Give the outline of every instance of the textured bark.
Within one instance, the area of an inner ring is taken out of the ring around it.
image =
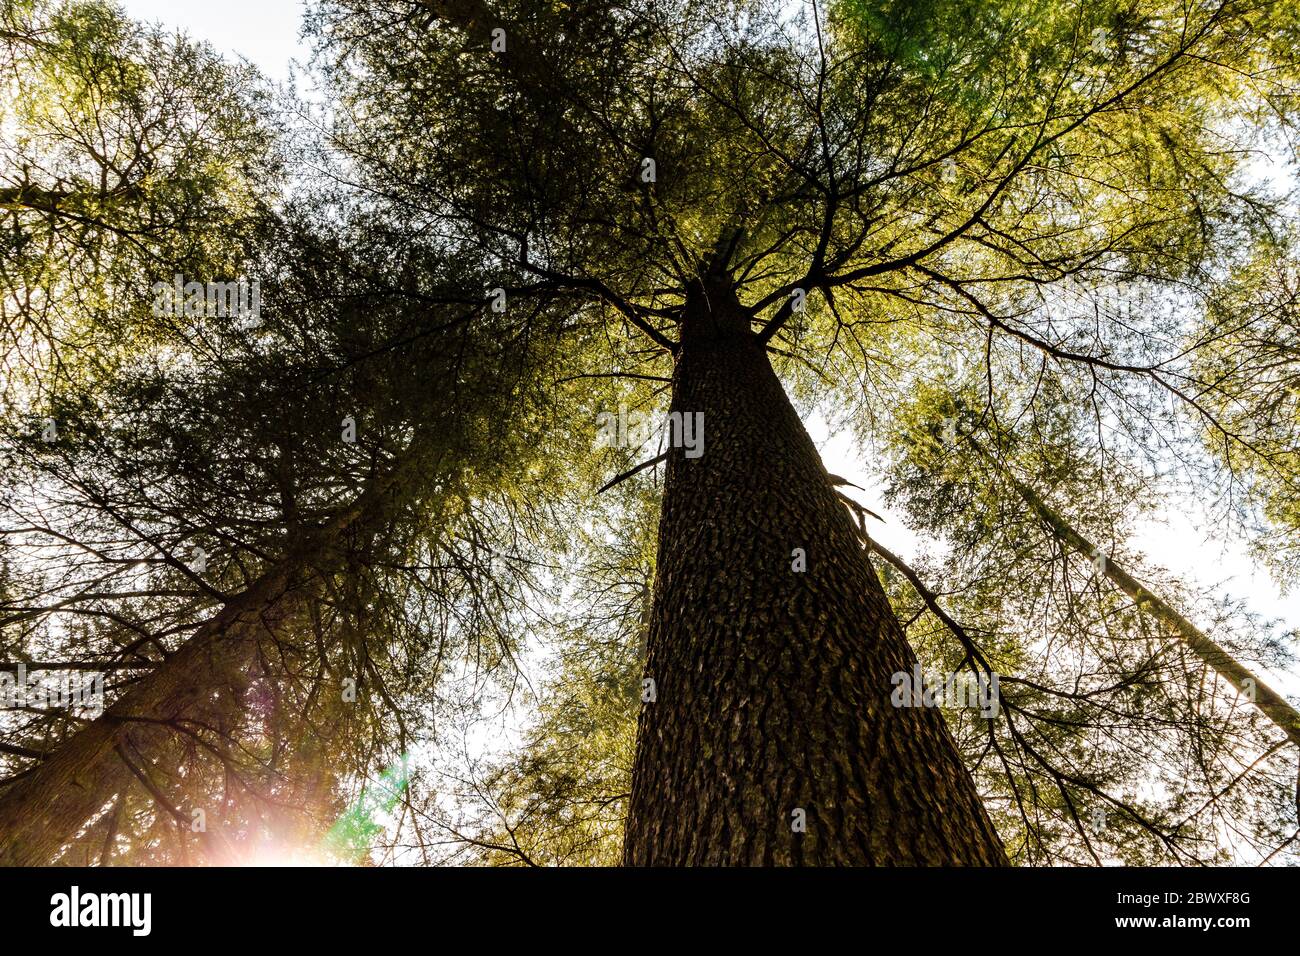
[[[704,415],[704,455],[689,460],[677,449],[668,458],[646,676],[655,682],[656,700],[642,705],[624,854],[629,865],[1005,864],[1005,854],[938,710],[891,706],[892,674],[911,670],[914,660],[845,508],[839,503],[817,453],[725,281],[711,281],[691,289],[673,383],[673,411]],[[791,570],[795,548],[806,551],[807,571]],[[794,832],[797,809],[806,814],[806,833]]]
[[[117,752],[124,743],[139,754],[154,755],[176,739],[179,721],[207,722],[236,705],[253,674],[262,644],[269,641],[310,592],[310,578],[337,563],[338,544],[348,530],[382,516],[393,495],[396,472],[373,482],[367,491],[205,622],[185,645],[143,678],[100,716],[75,733],[51,755],[0,790],[0,866],[31,866],[51,863],[90,820],[137,780]]]

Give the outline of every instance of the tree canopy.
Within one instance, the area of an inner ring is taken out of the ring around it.
[[[655,751],[668,726],[712,749],[703,717],[668,724],[672,655],[695,648],[673,628],[673,608],[698,606],[719,637],[761,634],[791,713],[804,713],[769,607],[804,605],[763,561],[800,546],[763,530],[798,528],[838,549],[852,520],[854,561],[868,561],[892,619],[860,635],[867,670],[913,653],[928,671],[998,678],[998,714],[945,705],[938,723],[902,724],[926,760],[979,798],[968,841],[919,833],[904,862],[988,849],[981,818],[1013,864],[1296,862],[1300,717],[1276,677],[1292,664],[1295,635],[1246,606],[1225,605],[1143,554],[1140,524],[1175,500],[1196,500],[1221,533],[1247,538],[1284,590],[1300,570],[1300,435],[1296,184],[1300,6],[1290,0],[971,0],[577,4],[531,0],[315,0],[304,23],[318,95],[298,97],[196,40],[137,23],[101,0],[0,0],[0,308],[4,337],[0,461],[0,675],[103,675],[104,713],[30,704],[0,711],[0,862],[239,862],[287,852],[366,862],[562,865],[638,862],[623,844],[673,793],[644,789],[689,758]],[[733,340],[752,342],[801,413],[816,409],[853,433],[884,499],[868,500],[821,467],[817,494],[777,486],[805,468],[770,394],[740,387],[701,412],[691,362]],[[821,843],[747,844],[734,828],[791,808],[766,792],[700,817],[692,860],[817,861]],[[687,529],[674,490],[736,487],[707,469],[741,449],[753,520],[720,494]],[[702,413],[702,464],[675,454],[673,435],[625,423]],[[925,543],[911,564],[872,538],[884,505]],[[769,754],[789,743],[734,709],[736,753]],[[256,289],[256,310],[214,311],[213,285]],[[690,560],[755,534],[750,566]],[[867,807],[908,802],[870,779],[844,787]],[[744,643],[697,662],[739,676],[749,665]],[[817,653],[858,663],[830,624]],[[813,503],[796,519],[774,513],[787,494]],[[875,712],[856,689],[836,686],[846,708]],[[877,607],[828,590],[818,606]],[[889,670],[860,676],[887,702]],[[857,752],[833,732],[827,753]]]

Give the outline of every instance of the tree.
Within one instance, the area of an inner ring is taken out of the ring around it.
[[[340,788],[401,753],[421,700],[463,651],[485,667],[510,659],[514,617],[538,587],[531,570],[509,543],[513,524],[528,517],[519,482],[556,478],[537,464],[545,451],[493,431],[499,420],[546,414],[531,376],[549,373],[549,342],[468,316],[485,308],[472,265],[425,245],[398,246],[361,212],[342,223],[324,223],[310,196],[286,206],[270,181],[225,221],[169,220],[153,234],[135,225],[156,197],[145,188],[88,223],[65,205],[17,215],[22,247],[40,246],[43,258],[6,275],[6,302],[20,302],[13,354],[19,372],[6,380],[4,655],[36,673],[104,672],[110,705],[94,719],[50,708],[6,713],[8,781],[0,792],[6,863],[112,857],[121,843],[139,860],[188,861],[191,845],[212,860],[237,860],[290,794],[314,793],[300,815],[331,817],[342,798],[319,777],[323,743],[352,762],[330,761]],[[122,90],[122,77],[140,79],[139,38],[107,7],[77,5],[38,12],[15,33],[20,71],[36,36],[38,56],[65,60],[73,117],[85,86],[102,91],[87,125],[118,130],[133,144],[131,103],[220,82],[223,72],[185,43],[152,46],[173,87],[145,79]],[[263,278],[261,314],[245,316],[158,308],[155,281],[170,288],[172,274],[224,277],[239,266]],[[257,99],[226,93],[213,123],[265,130]],[[237,139],[225,138],[226,154],[202,157],[214,181],[225,183]],[[61,161],[112,162],[74,136]],[[81,274],[98,295],[83,299],[68,291],[69,278]],[[197,187],[195,202],[210,211],[215,185]],[[170,157],[164,121],[146,123]],[[83,47],[102,42],[111,47],[83,63]]]
[[[319,148],[330,184],[305,173],[307,199],[267,201],[248,226],[263,241],[220,248],[278,278],[271,339],[193,351],[196,367],[224,386],[253,369],[279,402],[303,389],[311,364],[341,374],[340,392],[307,389],[303,420],[268,430],[251,415],[229,451],[214,416],[194,414],[178,435],[86,461],[101,488],[131,487],[125,463],[156,446],[159,471],[178,448],[258,463],[252,481],[213,481],[194,468],[180,475],[186,514],[162,513],[164,554],[190,539],[194,514],[231,549],[230,584],[198,597],[209,608],[282,563],[304,518],[297,469],[311,488],[360,490],[398,461],[452,425],[450,474],[426,476],[383,522],[364,522],[277,638],[296,649],[274,679],[293,684],[302,667],[329,673],[335,646],[362,663],[378,652],[429,663],[402,584],[455,615],[455,579],[492,598],[486,633],[507,634],[543,616],[525,600],[529,551],[561,555],[600,510],[593,492],[663,480],[623,859],[630,864],[997,863],[1160,854],[1184,861],[1217,856],[1213,822],[1193,810],[1256,740],[1132,608],[1101,592],[1078,611],[1041,582],[1026,589],[1023,619],[1085,626],[1063,661],[1003,626],[993,646],[939,605],[921,572],[883,580],[790,400],[838,402],[902,470],[918,524],[1006,543],[983,502],[1008,503],[1004,484],[960,450],[919,462],[907,450],[955,398],[991,417],[1029,408],[1023,455],[1058,476],[1080,465],[1078,433],[1091,411],[1125,437],[1098,455],[1123,469],[1173,442],[1162,401],[1208,429],[1219,419],[1188,387],[1198,349],[1168,354],[1185,336],[1192,292],[1220,286],[1237,249],[1279,227],[1286,205],[1241,175],[1246,148],[1293,123],[1295,11],[1249,0],[1188,4],[842,0],[829,6],[641,0],[612,9],[479,0],[327,0],[309,20],[333,113]],[[910,640],[934,660],[1011,678],[1003,720],[894,704],[895,678],[919,663]],[[981,612],[1056,552],[1040,532],[1032,549],[958,554]],[[537,861],[603,853],[609,833],[600,816],[586,815],[564,844],[456,830],[486,853]],[[43,401],[84,402],[90,419],[154,404],[125,370],[95,384],[83,373]],[[344,400],[381,426],[364,464],[325,442]],[[1274,847],[1276,798],[1265,779],[1240,787],[1263,811],[1212,799],[1211,810],[1250,818]],[[514,540],[519,582],[501,595],[497,552],[464,517],[485,503],[493,532]],[[545,819],[547,769],[490,781]],[[1090,505],[1117,532],[1140,481],[1101,484]],[[392,695],[371,723],[377,743],[400,747],[411,702]],[[185,326],[150,344],[168,383],[187,381],[169,350],[195,338]],[[576,696],[605,720],[625,719],[587,692],[592,675],[625,673],[618,657],[579,677]],[[624,435],[625,407],[669,417],[664,434]],[[1096,846],[1084,822],[1089,800],[1121,818]],[[1194,785],[1162,800],[1147,787],[1201,763]],[[334,639],[311,651],[317,609],[336,609]],[[83,513],[112,521],[115,497],[82,492]],[[613,419],[615,450],[591,463],[591,436]],[[472,553],[445,578],[437,567],[452,538]],[[407,798],[412,827],[449,824]],[[418,384],[433,369],[451,393],[430,401]],[[1067,561],[1058,580],[1068,603],[1082,578]],[[1125,309],[1141,292],[1170,303],[1170,309]],[[1082,414],[1038,414],[1052,393]],[[229,487],[250,515],[230,528]],[[133,195],[94,195],[107,216]],[[441,507],[456,475],[461,514]],[[926,624],[895,613],[921,600]],[[53,188],[17,197],[45,208]]]
[[[1007,383],[991,402],[980,370],[969,381],[922,384],[899,407],[889,448],[891,495],[913,524],[944,543],[939,561],[923,568],[922,581],[943,582],[943,598],[916,587],[936,621],[944,646],[927,652],[955,655],[955,667],[992,667],[1002,675],[1002,721],[962,740],[968,756],[999,762],[1004,772],[980,776],[987,799],[1006,808],[995,816],[1015,855],[1037,860],[1155,862],[1285,859],[1295,833],[1295,756],[1289,731],[1291,704],[1270,694],[1252,670],[1292,660],[1275,627],[1236,608],[1210,604],[1131,548],[1137,521],[1173,490],[1168,460],[1152,475],[1130,457],[1125,428],[1097,429],[1096,422],[1107,410],[1095,380],[1069,363],[1029,375],[1014,370],[1028,356],[1011,348],[996,362],[995,377]],[[1191,616],[1207,621],[1212,640],[1189,623]]]
[[[658,696],[643,709],[628,826],[628,862],[992,862],[1002,855],[936,714],[887,710],[889,677],[912,660],[826,476],[764,355],[784,339],[794,363],[831,358],[833,378],[883,374],[874,353],[909,347],[882,324],[897,303],[918,302],[920,336],[960,304],[996,335],[1050,346],[1048,289],[1091,296],[1126,279],[1173,286],[1210,267],[1222,237],[1267,219],[1267,205],[1228,185],[1235,159],[1220,139],[1220,119],[1250,115],[1263,95],[1286,116],[1280,86],[1252,84],[1293,67],[1277,38],[1285,12],[1248,4],[1106,6],[845,4],[786,21],[772,5],[742,4],[715,16],[689,4],[645,4],[603,14],[546,6],[425,3],[433,22],[396,3],[377,8],[343,3],[324,6],[317,27],[345,101],[356,106],[340,137],[404,214],[442,224],[495,256],[513,296],[571,294],[601,301],[673,365],[671,412],[704,415],[707,452],[697,461],[668,451],[646,677]],[[802,808],[813,822],[805,836],[789,833],[790,814]],[[810,559],[806,575],[788,570],[799,547]]]
[[[1205,424],[1205,443],[1216,459],[1219,483],[1227,489],[1223,492],[1239,505],[1243,522],[1251,528],[1258,553],[1292,583],[1296,576],[1296,533],[1300,520],[1296,433],[1296,345],[1300,288],[1297,283],[1297,260],[1293,233],[1261,237],[1244,260],[1213,289],[1205,304],[1202,321],[1194,331],[1197,361],[1194,371],[1197,397],[1213,414],[1213,422]]]

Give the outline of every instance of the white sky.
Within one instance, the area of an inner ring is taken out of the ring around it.
[[[236,55],[252,62],[271,78],[282,81],[288,77],[288,61],[295,57],[305,62],[309,51],[298,43],[305,4],[299,0],[117,0],[133,19],[179,29],[194,38],[209,41],[220,53]]]
[[[1300,628],[1300,594],[1284,596],[1274,581],[1249,558],[1243,542],[1208,537],[1194,525],[1194,503],[1177,502],[1160,521],[1150,522],[1130,545],[1195,588],[1207,590],[1215,596],[1242,599],[1255,613],[1282,620],[1289,628]],[[210,42],[219,52],[244,57],[261,68],[268,76],[281,82],[289,77],[289,59],[307,60],[307,50],[300,44],[299,33],[304,5],[298,0],[118,0],[132,17],[173,27]],[[814,414],[807,422],[811,435],[821,450],[828,470],[868,489],[856,497],[887,520],[874,523],[872,534],[906,559],[916,553],[917,540],[883,505],[879,487],[868,475],[861,457],[847,433],[830,434],[823,418]],[[1272,675],[1275,687],[1293,696],[1300,695],[1300,672],[1287,675]],[[936,590],[942,590],[942,582],[935,582]]]

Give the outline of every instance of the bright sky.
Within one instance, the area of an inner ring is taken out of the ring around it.
[[[1243,542],[1208,537],[1194,523],[1198,518],[1194,502],[1179,501],[1172,504],[1161,520],[1150,522],[1130,545],[1186,582],[1217,596],[1244,600],[1250,609],[1267,617],[1280,619],[1290,628],[1300,628],[1300,593],[1284,597],[1267,572],[1253,564]],[[275,80],[287,80],[290,59],[307,60],[307,50],[298,42],[304,3],[294,0],[118,0],[134,19],[157,22],[209,41],[220,52],[247,58]],[[905,558],[913,557],[918,546],[915,538],[883,505],[879,485],[868,475],[862,459],[847,433],[831,434],[821,416],[812,415],[807,423],[829,471],[865,487],[866,492],[857,494],[858,499],[885,518],[885,523],[875,523],[872,532],[882,543]],[[1300,695],[1300,668],[1295,674],[1275,675],[1275,687],[1294,696]],[[942,582],[933,582],[937,590],[942,590]]]
[[[1137,536],[1128,545],[1195,588],[1209,590],[1212,594],[1244,599],[1251,610],[1266,617],[1281,619],[1290,627],[1300,628],[1300,594],[1282,595],[1276,582],[1248,556],[1246,542],[1207,535],[1196,526],[1207,521],[1194,502],[1176,500],[1159,518],[1143,523]],[[864,460],[847,432],[831,433],[821,415],[813,414],[806,423],[823,456],[827,469],[867,489],[866,493],[854,493],[858,499],[885,518],[885,523],[873,522],[871,535],[904,558],[916,555],[920,541],[884,506],[881,486],[867,472]],[[1293,687],[1300,694],[1300,678]]]
[[[277,80],[287,80],[289,60],[294,57],[306,62],[308,52],[298,41],[305,4],[299,0],[143,0],[117,0],[133,19],[180,29],[194,38],[209,41],[220,53],[237,55],[259,66],[265,74]]]

